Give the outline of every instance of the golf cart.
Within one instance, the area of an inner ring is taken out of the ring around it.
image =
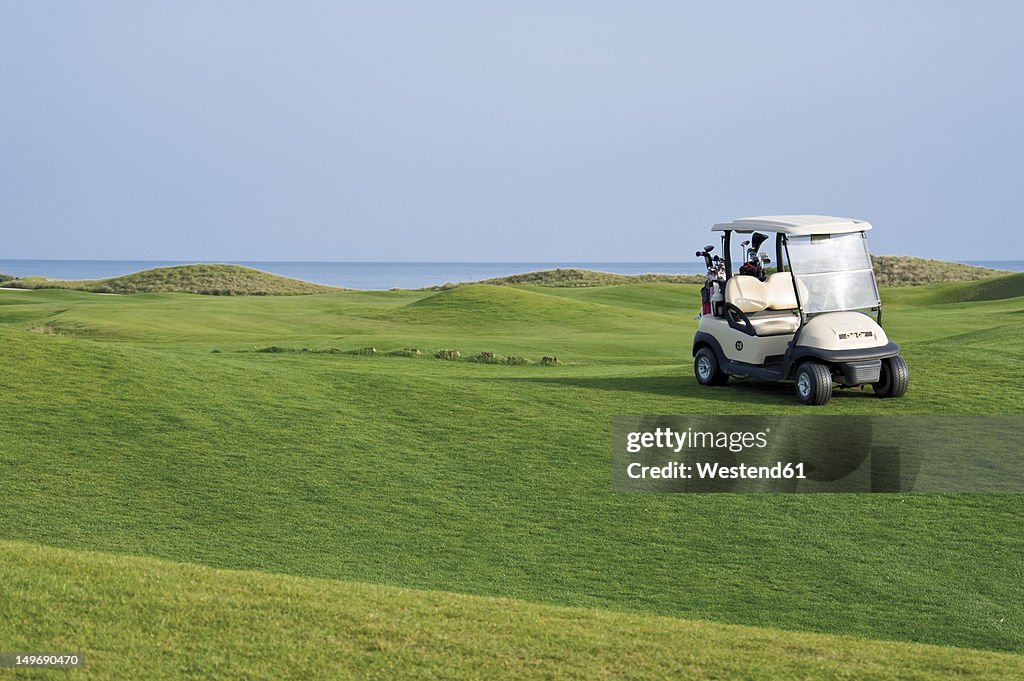
[[[696,253],[704,259],[708,272],[702,295],[702,309],[692,347],[696,379],[703,385],[725,385],[730,376],[777,382],[795,380],[797,397],[805,404],[824,405],[831,397],[834,383],[844,388],[870,386],[879,398],[896,398],[906,393],[909,377],[907,364],[899,354],[899,346],[889,340],[881,325],[881,303],[867,246],[866,233],[872,226],[864,221],[816,215],[750,217],[714,225],[711,231],[722,232],[722,256],[712,254],[713,244]],[[733,274],[731,252],[734,235],[750,235],[741,245],[743,261],[738,273]],[[770,257],[759,248],[774,235],[775,272],[769,273]]]

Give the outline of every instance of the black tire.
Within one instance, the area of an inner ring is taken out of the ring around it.
[[[721,371],[715,352],[710,348],[705,346],[700,349],[695,356],[694,363],[694,372],[697,380],[701,385],[716,386],[725,385],[728,381],[729,375]]]
[[[826,365],[816,362],[806,362],[797,369],[795,376],[797,396],[802,403],[810,405],[825,405],[832,396],[833,382],[830,368]]]
[[[872,384],[873,390],[879,398],[897,398],[904,395],[909,385],[909,367],[901,355],[895,356],[881,360],[880,382]]]

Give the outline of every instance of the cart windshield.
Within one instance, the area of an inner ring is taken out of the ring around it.
[[[791,269],[796,280],[801,305],[805,314],[872,308],[878,306],[880,302],[864,231],[844,234],[796,236],[788,237],[787,248]]]

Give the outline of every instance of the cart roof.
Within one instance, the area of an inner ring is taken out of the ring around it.
[[[869,222],[847,218],[818,215],[778,215],[742,218],[730,222],[714,224],[711,231],[733,231],[742,232],[763,231],[791,235],[838,234],[870,230],[872,226]]]

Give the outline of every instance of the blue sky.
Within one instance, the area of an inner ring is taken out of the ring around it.
[[[121,258],[191,260],[480,260],[647,261],[690,260],[713,222],[749,215],[800,212],[846,215],[872,221],[874,252],[962,259],[1024,259],[1016,217],[1024,214],[1024,2],[861,2],[683,3],[678,2],[350,3],[0,1],[0,258]]]

